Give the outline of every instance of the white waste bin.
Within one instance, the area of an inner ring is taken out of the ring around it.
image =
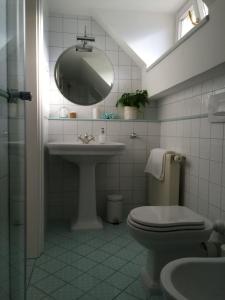
[[[114,224],[118,224],[122,222],[122,202],[123,198],[122,195],[116,194],[112,194],[114,195],[108,195],[107,198],[107,216],[106,218],[108,222]]]

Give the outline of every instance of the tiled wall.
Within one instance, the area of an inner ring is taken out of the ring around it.
[[[177,93],[163,99],[159,102],[159,118],[165,121],[161,123],[160,147],[175,150],[179,152],[184,153],[187,159],[185,169],[184,184],[181,196],[185,205],[197,211],[213,220],[219,218],[225,219],[225,123],[210,124],[206,115],[208,112],[208,101],[211,94],[225,92],[225,76],[214,77],[209,80]]]
[[[145,185],[144,168],[150,149],[159,146],[159,123],[137,122],[103,121],[82,121],[81,118],[91,118],[93,106],[79,106],[72,103],[65,99],[60,93],[55,85],[53,73],[55,64],[58,57],[65,49],[77,43],[76,36],[84,33],[84,26],[86,25],[88,34],[93,35],[96,39],[94,46],[104,51],[110,60],[113,66],[115,77],[114,85],[112,90],[105,100],[98,104],[102,112],[117,112],[121,114],[121,110],[117,111],[115,105],[117,100],[123,92],[133,91],[141,87],[141,70],[131,59],[99,25],[91,17],[52,15],[49,18],[49,43],[50,87],[50,117],[58,117],[60,108],[65,105],[69,110],[77,112],[78,120],[49,120],[49,141],[64,140],[77,140],[78,134],[88,133],[98,136],[102,127],[106,129],[107,139],[114,141],[120,141],[126,143],[126,151],[120,156],[114,157],[109,160],[98,165],[96,171],[98,211],[100,215],[104,216],[106,195],[112,193],[121,193],[124,197],[124,215],[134,206],[143,204],[145,200]],[[62,218],[67,219],[73,214],[76,208],[78,183],[78,170],[76,166],[57,157],[49,157],[47,205],[48,203],[48,217],[51,219],[58,219]],[[139,118],[156,119],[156,106],[152,104],[139,114]],[[135,140],[130,140],[129,135],[133,129],[137,132],[139,138]]]
[[[100,132],[100,128],[104,127],[106,131],[107,139],[113,141],[122,142],[126,144],[126,149],[121,155],[113,157],[97,165],[96,176],[98,212],[101,216],[105,216],[105,205],[106,195],[112,193],[121,193],[124,198],[124,216],[132,207],[143,205],[146,197],[145,190],[146,190],[144,169],[148,155],[151,149],[159,146],[159,135],[160,127],[159,123],[153,122],[94,121],[68,120],[63,121],[57,120],[49,120],[49,141],[63,140],[66,141],[76,140],[78,133],[84,134],[86,131],[91,134],[98,136]],[[68,219],[75,211],[77,201],[78,177],[78,169],[72,164],[55,156],[49,157],[48,208],[48,215],[50,219],[59,218],[63,218]],[[130,139],[129,135],[133,130],[138,134],[138,139]]]
[[[115,106],[116,102],[122,93],[125,92],[134,91],[141,88],[141,70],[107,33],[97,23],[94,19],[90,17],[55,15],[51,15],[49,18],[49,60],[51,77],[50,96],[50,116],[55,117],[59,116],[60,107],[65,106],[67,107],[69,111],[77,111],[77,118],[91,118],[93,106],[87,107],[76,105],[65,99],[57,89],[54,78],[54,67],[57,59],[62,52],[67,48],[76,44],[77,45],[76,36],[84,34],[85,24],[87,29],[87,34],[95,36],[96,41],[92,44],[96,47],[104,51],[104,52],[111,62],[113,66],[115,78],[112,90],[105,100],[97,105],[102,112],[121,112],[117,110]],[[139,118],[152,118],[154,115],[154,108],[147,108],[144,113],[139,114]]]
[[[219,93],[225,90],[225,76],[212,78],[192,87],[162,99],[158,103],[158,118],[162,123],[152,122],[95,121],[69,120],[49,120],[49,140],[76,140],[78,134],[90,133],[98,136],[101,127],[105,128],[108,140],[126,142],[126,152],[120,156],[111,159],[98,165],[97,170],[97,190],[98,210],[100,215],[104,216],[105,200],[106,195],[113,192],[120,192],[124,197],[124,212],[125,216],[132,207],[143,204],[146,198],[146,192],[145,177],[143,171],[150,149],[160,146],[185,154],[186,158],[181,195],[182,202],[191,208],[212,219],[225,218],[225,124],[210,124],[207,117],[209,96],[213,93]],[[141,73],[139,69],[131,60],[93,19],[76,16],[49,16],[49,58],[51,79],[50,96],[50,117],[58,117],[59,108],[65,105],[70,110],[77,110],[79,119],[91,117],[92,107],[83,107],[71,104],[58,93],[54,84],[53,71],[54,65],[59,54],[66,48],[74,44],[76,34],[82,34],[85,23],[89,34],[93,34],[96,38],[96,46],[104,51],[111,61],[115,72],[115,85],[107,99],[100,103],[102,111],[115,111],[115,103],[121,93],[128,90],[133,90],[141,86]],[[49,218],[63,218],[68,219],[76,208],[78,170],[71,164],[57,157],[49,157],[48,210]],[[139,117],[152,118],[156,117],[157,108],[154,104],[152,109],[147,108]],[[129,139],[129,134],[134,129],[140,137],[135,140]]]

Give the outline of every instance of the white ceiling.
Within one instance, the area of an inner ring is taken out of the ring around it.
[[[164,53],[174,43],[175,19],[174,14],[189,0],[47,0],[48,8],[50,13],[63,15],[83,15],[93,17],[104,29],[120,46],[123,50],[129,54],[136,63],[142,67],[149,65]],[[173,18],[172,23],[167,20]]]
[[[106,0],[47,0],[49,5],[49,9],[52,13],[75,14],[73,13],[84,15],[90,15],[97,10],[105,10],[133,11],[155,12],[164,13],[173,13],[177,11],[187,0],[110,0],[112,1]]]

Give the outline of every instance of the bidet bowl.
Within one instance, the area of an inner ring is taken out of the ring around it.
[[[183,258],[175,260],[169,263],[162,269],[160,277],[164,295],[166,300],[225,300],[225,258],[198,258]]]

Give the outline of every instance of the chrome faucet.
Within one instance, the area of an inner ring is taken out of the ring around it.
[[[93,135],[90,135],[87,133],[86,132],[83,138],[81,134],[78,136],[78,139],[82,141],[83,144],[89,144],[89,142],[93,140],[94,142],[95,138]]]

